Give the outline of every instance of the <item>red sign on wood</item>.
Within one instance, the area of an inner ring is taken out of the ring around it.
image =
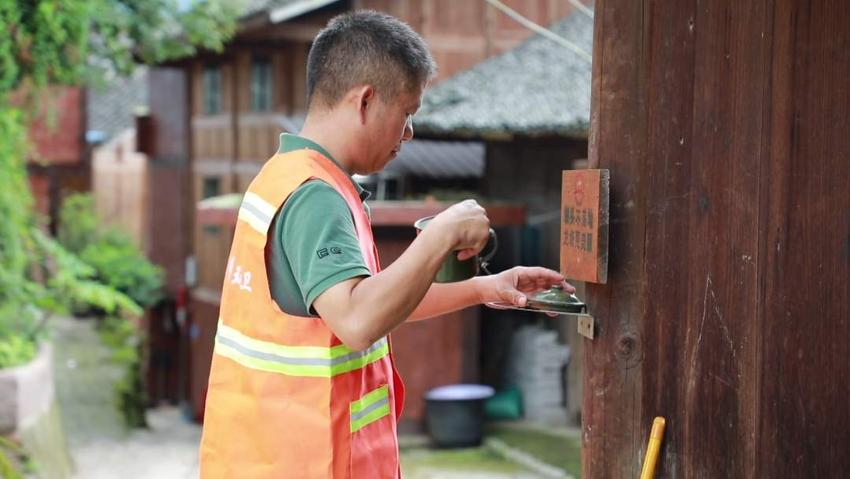
[[[561,273],[567,278],[581,281],[597,283],[607,283],[608,208],[609,204],[609,170],[563,170],[562,182],[561,234],[560,263]]]

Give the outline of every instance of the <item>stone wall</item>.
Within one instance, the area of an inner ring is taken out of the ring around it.
[[[40,416],[45,415],[54,399],[55,393],[53,380],[52,349],[49,343],[43,343],[36,358],[27,364],[15,367],[0,369],[0,434],[16,434],[36,423]]]

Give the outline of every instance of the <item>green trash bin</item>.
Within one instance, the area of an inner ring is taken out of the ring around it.
[[[519,388],[511,387],[496,393],[485,402],[485,417],[489,420],[516,420],[522,418],[523,414],[522,394]]]

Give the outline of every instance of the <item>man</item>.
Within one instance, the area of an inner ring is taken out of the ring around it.
[[[402,408],[403,386],[395,371],[387,335],[405,320],[423,319],[489,301],[506,301],[523,306],[526,294],[559,283],[572,292],[559,273],[542,268],[515,268],[502,273],[452,284],[431,284],[442,261],[450,253],[463,260],[474,256],[487,244],[489,223],[484,209],[471,199],[457,204],[436,216],[393,264],[381,272],[365,207],[366,193],[349,178],[352,173],[369,174],[381,170],[413,135],[411,117],[419,107],[424,89],[436,69],[423,40],[405,24],[381,12],[361,11],[337,16],[317,35],[307,60],[308,113],[300,135],[282,135],[279,153],[269,160],[249,187],[241,207],[223,289],[221,312],[209,385],[201,450],[201,477],[276,478],[392,478],[400,476],[396,424]]]

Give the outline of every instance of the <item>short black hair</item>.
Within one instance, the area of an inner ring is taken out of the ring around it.
[[[411,91],[430,80],[436,74],[436,65],[423,39],[409,25],[387,14],[369,10],[361,10],[342,14],[331,19],[326,27],[317,34],[309,53],[307,63],[307,103],[309,107],[314,100],[320,101],[327,107],[334,107],[350,89],[358,85],[370,84],[385,101],[391,101],[404,89]]]

